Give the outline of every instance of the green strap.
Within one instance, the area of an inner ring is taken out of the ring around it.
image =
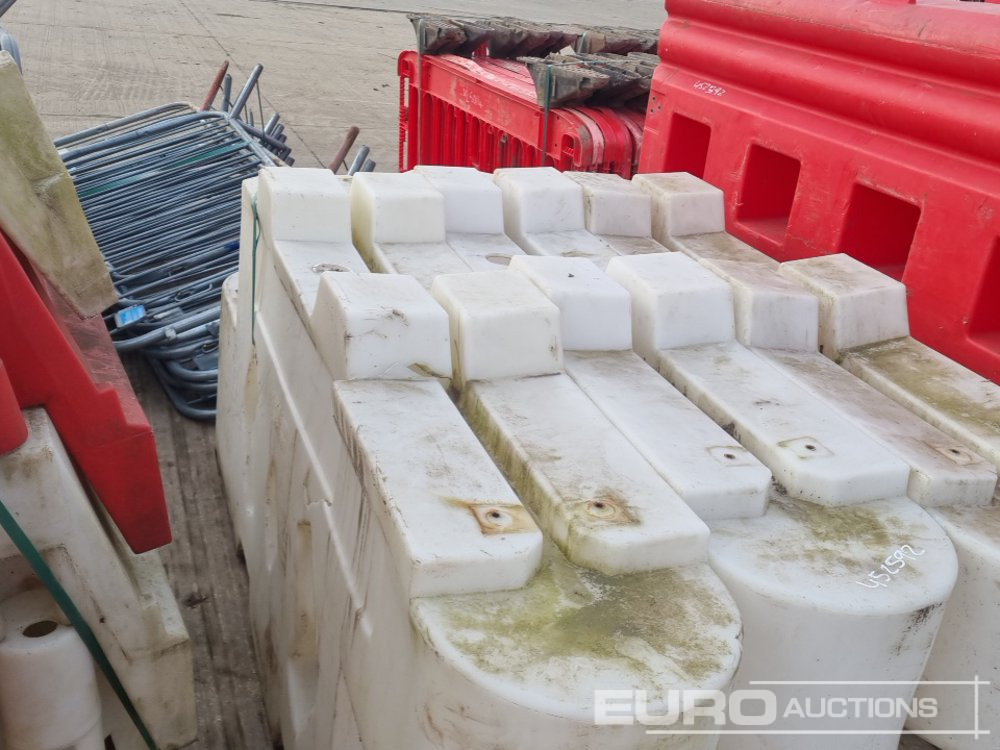
[[[114,189],[132,184],[141,181],[148,175],[148,172],[137,174],[100,184],[90,188],[78,191],[80,198],[85,198],[104,193]],[[200,154],[196,154],[168,166],[182,167],[203,162],[214,157],[242,149],[246,147],[245,142],[238,142],[226,146],[222,146]]]
[[[49,591],[81,638],[141,736],[148,750],[157,750],[155,742],[92,630],[39,551],[30,540],[9,510],[4,502],[0,498],[0,524],[36,574]]]
[[[544,109],[543,138],[541,152],[541,162],[539,166],[546,166],[549,131],[549,125],[551,105],[552,89],[552,72],[553,66],[551,63],[546,66],[546,91]]]
[[[592,65],[596,65],[599,63],[581,60],[581,61],[570,62],[559,64],[548,63],[546,67],[546,89],[544,107],[543,137],[541,147],[541,155],[540,166],[546,166],[547,152],[549,137],[549,131],[551,107],[551,101],[554,93],[552,72],[555,67],[583,66]]]
[[[251,203],[253,218],[252,241],[252,255],[251,259],[252,265],[251,271],[252,275],[251,284],[251,343],[255,344],[256,297],[257,275],[257,256],[258,246],[261,235],[261,231],[257,206],[257,195],[255,194]]]

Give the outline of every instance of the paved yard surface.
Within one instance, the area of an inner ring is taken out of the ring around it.
[[[501,5],[485,0],[446,0],[442,3],[364,0],[342,3],[316,0],[20,0],[3,20],[21,43],[26,78],[51,135],[58,136],[168,101],[201,102],[218,66],[228,57],[237,87],[257,61],[265,66],[262,89],[266,117],[275,109],[281,113],[298,166],[327,165],[350,124],[362,127],[361,142],[371,145],[379,170],[396,170],[398,144],[398,81],[395,62],[400,51],[413,46],[414,36],[405,14],[412,9],[473,14],[497,13],[556,22],[600,23],[656,29],[666,17],[661,0],[555,0],[543,3],[526,0],[511,0]]]
[[[172,100],[200,103],[220,63],[228,58],[238,87],[257,61],[265,66],[262,88],[265,116],[280,111],[299,167],[328,164],[349,125],[358,125],[381,170],[394,170],[397,162],[398,82],[394,66],[399,51],[413,46],[413,33],[404,13],[411,9],[470,14],[499,13],[542,21],[592,23],[657,28],[665,17],[661,0],[508,0],[502,5],[484,0],[414,2],[363,0],[341,3],[326,0],[20,0],[2,21],[21,43],[26,80],[53,138]],[[129,365],[158,438],[177,541],[163,555],[195,646],[201,737],[192,747],[214,750],[261,750],[268,741],[245,613],[246,579],[235,551],[214,455],[214,429],[179,418],[170,408],[143,366],[131,360]],[[931,746],[909,737],[900,750],[925,750]]]

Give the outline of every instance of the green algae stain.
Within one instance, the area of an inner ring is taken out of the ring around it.
[[[909,339],[898,339],[852,350],[849,356],[858,359],[879,376],[888,380],[914,399],[946,417],[961,422],[974,431],[987,434],[993,439],[1000,437],[1000,403],[982,403],[961,392],[954,384],[957,378],[970,376],[951,362],[939,358],[932,350],[926,349]]]
[[[528,443],[504,436],[503,425],[514,431],[525,421],[523,416],[499,408],[494,415],[475,392],[475,387],[466,387],[459,400],[459,406],[466,420],[522,501],[540,521],[540,525],[545,526],[557,515],[567,524],[567,538],[559,544],[571,553],[573,548],[570,540],[589,531],[604,529],[610,526],[637,525],[641,523],[639,515],[630,505],[626,496],[612,487],[590,489],[567,487],[564,481],[557,489],[549,483],[546,466],[566,460],[554,446]],[[614,511],[606,514],[599,512],[604,509]],[[553,497],[558,499],[557,503],[550,502]]]
[[[804,563],[816,570],[828,570],[835,568],[856,573],[868,569],[870,561],[861,550],[870,550],[876,558],[890,551],[896,541],[910,529],[903,522],[872,509],[865,505],[829,507],[798,499],[793,499],[776,494],[771,501],[793,522],[796,529],[784,537],[771,540],[759,550],[760,559],[784,563]]]
[[[800,500],[796,502],[779,502],[787,515],[802,525],[817,541],[825,544],[844,545],[851,543],[860,543],[867,547],[883,548],[892,544],[892,538],[884,522],[884,516],[863,505],[835,507],[829,507]]]
[[[738,622],[735,606],[723,595],[705,590],[704,583],[683,568],[612,577],[570,564],[555,549],[548,547],[541,570],[526,588],[515,592],[448,597],[447,620],[452,642],[483,671],[500,674],[522,673],[547,665],[551,668],[577,659],[610,663],[653,683],[660,671],[654,663],[661,656],[692,681],[706,679],[733,663]]]

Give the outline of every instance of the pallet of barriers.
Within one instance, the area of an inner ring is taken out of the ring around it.
[[[904,285],[844,255],[779,263],[725,232],[723,192],[688,174],[637,175],[561,174],[550,168],[474,170],[422,166],[404,175],[360,174],[344,181],[323,170],[266,170],[244,185],[240,273],[226,282],[223,300],[219,446],[230,509],[249,571],[252,619],[273,727],[287,748],[672,748],[800,750],[804,732],[812,749],[895,750],[904,731],[959,750],[1000,731],[997,640],[1000,636],[1000,512],[995,497],[1000,456],[1000,389],[909,337]]]

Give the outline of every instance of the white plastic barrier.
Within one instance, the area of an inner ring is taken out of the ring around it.
[[[46,591],[36,589],[13,597],[0,604],[0,619],[3,625],[3,639],[0,643],[0,721],[7,750],[102,750],[105,746],[105,736],[101,721],[101,704],[95,667],[87,648],[74,629],[58,621],[63,618],[54,601]]]
[[[764,512],[771,474],[761,463],[631,351],[631,307],[628,292],[588,261],[581,259],[536,257],[516,258],[510,267],[526,276],[559,307],[563,341],[568,350],[565,355],[566,372],[702,520],[757,516]]]
[[[405,301],[398,293],[405,279],[329,274],[321,281],[316,304],[307,316],[294,302],[296,279],[286,288],[273,245],[259,241],[253,268],[242,267],[238,299],[233,279],[225,290],[219,429],[221,461],[247,557],[253,621],[268,681],[268,709],[288,748],[470,748],[523,747],[632,749],[654,745],[641,726],[595,726],[595,689],[647,689],[657,697],[676,687],[725,689],[739,661],[739,619],[728,593],[704,564],[614,577],[572,565],[551,543],[543,550],[540,533],[437,381],[419,376],[439,353],[434,318],[411,285]],[[658,747],[713,748],[716,739],[711,734],[659,742]],[[391,311],[423,320],[407,341]],[[389,310],[384,337],[372,332],[377,310]],[[704,526],[691,514],[691,526],[703,542]],[[372,379],[378,369],[407,380]],[[648,710],[663,713],[667,700],[655,699]],[[343,376],[362,379],[335,381],[328,362]],[[557,324],[545,347],[559,345]],[[699,718],[693,727],[711,732],[711,724]],[[241,456],[228,441],[238,435]],[[670,491],[654,474],[657,489]]]
[[[609,274],[633,293],[636,350],[719,424],[724,425],[772,471],[776,479],[792,496],[832,506],[905,495],[908,472],[906,465],[830,408],[731,338],[732,329],[721,322],[733,319],[733,303],[726,283],[681,253],[616,258],[609,266]],[[670,348],[648,348],[650,343],[677,342]]]
[[[511,258],[525,253],[521,248],[504,234],[503,200],[501,190],[493,181],[491,175],[469,168],[430,166],[418,166],[413,170],[421,175],[444,197],[446,238],[447,244],[465,260],[471,271],[484,271],[501,269],[509,265]]]
[[[619,253],[608,242],[588,231],[585,224],[584,193],[581,185],[551,167],[503,169],[495,171],[494,181],[502,189],[505,231],[527,254],[585,258],[593,261],[602,267]]]
[[[911,720],[911,726],[948,750],[976,750],[984,741],[973,734],[951,734],[957,730],[978,728],[1000,737],[1000,655],[1000,604],[995,583],[1000,580],[1000,505],[990,504],[990,471],[984,471],[980,456],[1000,469],[1000,387],[908,337],[904,287],[897,282],[843,255],[784,263],[781,271],[808,284],[821,298],[821,336],[828,356],[839,358],[845,368],[897,403],[883,411],[900,425],[909,424],[898,412],[905,409],[939,429],[925,428],[933,437],[911,446],[951,479],[951,507],[936,507],[930,512],[949,534],[957,550],[962,571],[925,673],[925,680],[940,682],[968,681],[980,678],[991,683],[973,688],[943,684],[922,686],[918,695],[938,702],[938,716]],[[969,478],[965,489],[957,481],[961,474]],[[977,503],[982,507],[961,507]]]
[[[612,575],[696,563],[706,558],[708,529],[621,435],[571,379],[561,373],[559,310],[522,275],[511,272],[501,274],[472,274],[439,277],[432,290],[452,319],[456,368],[461,369],[462,410],[546,531],[572,562]],[[508,331],[505,337],[494,335],[497,330]]]
[[[688,173],[638,174],[631,181],[652,198],[652,237],[669,249],[682,251],[701,261],[736,261],[776,270],[780,265],[768,256],[725,232],[724,196],[720,189]]]
[[[624,255],[665,252],[666,248],[653,238],[651,232],[653,206],[651,198],[634,183],[612,174],[571,172],[565,174],[583,189],[585,226],[591,234],[599,237],[618,253]]]
[[[994,645],[1000,637],[1000,606],[990,587],[1000,576],[1000,508],[988,506],[996,480],[993,472],[1000,466],[1000,388],[910,338],[903,285],[847,256],[837,255],[792,261],[781,265],[725,233],[720,192],[690,175],[645,175],[633,180],[654,196],[654,237],[717,270],[736,260],[763,273],[778,273],[813,292],[819,300],[819,350],[882,393],[878,393],[809,353],[767,352],[763,357],[895,453],[910,466],[908,496],[924,505],[946,530],[958,552],[961,565],[960,576],[924,678],[933,681],[966,681],[1000,672],[1000,655]],[[917,696],[938,701],[938,717],[911,719],[912,728],[940,733],[929,737],[951,750],[970,750],[982,743],[974,735],[948,734],[961,729],[973,730],[973,687],[938,685],[921,687]],[[1000,735],[1000,686],[979,686],[979,727]]]
[[[710,563],[735,596],[744,619],[745,649],[735,688],[772,688],[782,708],[799,696],[842,695],[855,698],[880,697],[911,701],[915,685],[905,684],[868,688],[830,685],[836,681],[913,681],[919,679],[958,571],[955,552],[943,531],[928,514],[905,497],[908,466],[759,355],[731,340],[735,326],[724,326],[711,314],[699,319],[695,312],[724,311],[722,318],[736,319],[727,284],[681,253],[616,258],[608,272],[632,293],[636,348],[719,423],[724,424],[773,471],[779,484],[764,516],[711,522]],[[810,748],[895,748],[903,719],[876,721],[854,720],[850,731],[882,731],[883,736],[810,736]],[[801,738],[763,733],[752,736],[724,735],[720,748],[798,748]],[[834,730],[837,723],[783,715],[768,731]],[[880,564],[889,565],[889,587],[879,575]],[[827,681],[821,686],[765,683]],[[656,342],[672,342],[675,348],[657,349]]]
[[[295,294],[296,306],[307,315],[312,310],[322,273],[352,271],[364,273],[368,270],[353,247],[349,219],[351,209],[347,186],[328,169],[303,169],[291,174],[287,169],[269,168],[260,171],[258,204],[252,203],[248,208],[252,211],[253,222],[244,221],[241,243],[241,268],[248,259],[252,268],[254,250],[263,240],[275,249],[275,258],[280,276],[287,289]]]
[[[411,275],[426,289],[439,274],[470,272],[470,265],[447,244],[445,197],[419,173],[410,172],[401,174],[359,173],[351,181],[351,217],[355,244],[372,270],[383,273],[399,273]]]
[[[780,267],[780,274],[810,289],[819,299],[820,350],[828,357],[836,359],[851,349],[872,343],[907,337],[909,332],[905,285],[844,254],[837,254],[784,263]]]
[[[44,409],[25,410],[29,439],[17,449],[0,457],[0,495],[29,538],[40,551],[89,624],[154,738],[163,749],[182,747],[197,738],[191,644],[157,553],[133,555],[89,496]],[[110,734],[118,750],[139,750],[145,746],[117,698],[103,682],[97,697],[92,665],[86,650],[43,591],[28,596],[20,592],[40,585],[8,536],[0,534],[0,616],[5,632],[0,647],[0,712],[8,750],[90,750],[104,747],[104,737]],[[50,633],[23,628],[48,621],[58,626]]]
[[[988,505],[993,497],[997,482],[997,469],[963,444],[924,421],[832,362],[810,354],[794,352],[768,351],[759,354],[814,396],[837,409],[868,435],[909,465],[910,469],[907,496],[925,507],[963,505]]]
[[[819,303],[813,294],[796,282],[779,274],[777,263],[725,233],[723,215],[723,197],[721,191],[687,174],[664,174],[660,175],[637,175],[633,182],[652,198],[654,206],[653,236],[668,248],[686,253],[729,283],[733,288],[736,316],[736,339],[746,346],[814,352],[817,347]]]
[[[393,251],[421,278],[326,273],[305,305],[300,281],[273,238],[259,240],[236,288],[228,284],[223,339],[220,450],[231,502],[247,555],[255,629],[268,678],[269,711],[289,748],[717,747],[711,712],[682,711],[703,734],[656,737],[636,722],[595,726],[596,690],[644,691],[658,697],[674,690],[769,681],[782,708],[798,697],[911,701],[958,570],[955,551],[938,522],[904,495],[909,490],[928,506],[953,499],[970,507],[930,510],[956,540],[964,574],[955,596],[975,617],[963,630],[979,643],[995,630],[983,617],[986,576],[966,574],[969,564],[989,564],[990,510],[971,507],[988,489],[994,473],[968,450],[966,464],[916,444],[943,436],[898,411],[815,353],[833,309],[845,332],[865,315],[818,299],[769,260],[718,230],[717,194],[682,176],[651,176],[650,202],[614,179],[560,176],[551,170],[504,170],[497,175],[508,230],[529,253],[484,260],[482,246],[497,242],[497,190],[468,170],[426,170],[419,175],[362,177],[354,182],[355,238],[378,270],[400,270],[386,260]],[[895,749],[900,711],[890,718],[819,721],[784,715],[769,730],[879,731],[881,736],[809,737],[810,749]],[[721,748],[801,748],[801,738],[751,730],[721,739]],[[674,362],[673,380],[720,424],[716,425],[626,348],[630,342],[652,362]],[[662,253],[636,220],[647,207],[655,231],[683,253]],[[470,431],[442,388],[453,375]],[[786,684],[830,680],[890,682],[879,687]],[[979,541],[952,530],[974,516],[982,527]],[[450,268],[513,269],[440,276],[442,256]],[[512,482],[519,500],[489,461],[473,430]],[[325,177],[312,190],[343,200]],[[954,648],[955,670],[968,664],[969,649]],[[766,494],[769,472],[777,474],[782,484]],[[674,706],[653,698],[650,715]],[[596,269],[606,262],[618,285]],[[745,650],[738,674],[741,619]],[[771,349],[746,350],[737,340]]]

